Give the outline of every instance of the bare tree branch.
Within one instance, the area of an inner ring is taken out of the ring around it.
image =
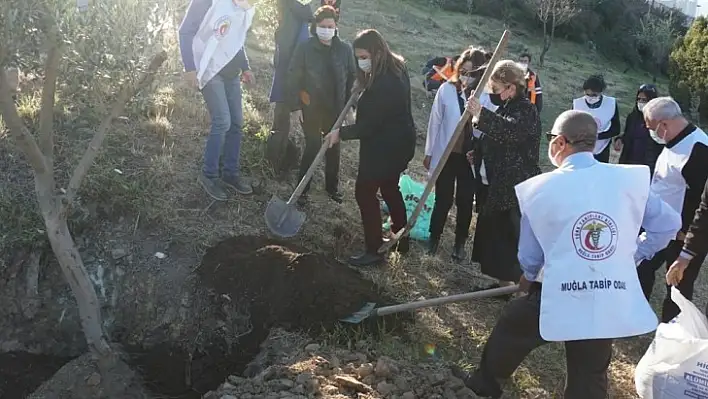
[[[111,108],[110,114],[103,119],[82,158],[73,173],[68,186],[65,201],[65,207],[70,206],[78,190],[90,167],[93,163],[112,123],[113,119],[121,115],[127,103],[134,95],[145,87],[151,84],[154,79],[156,73],[160,67],[167,59],[167,53],[163,50],[153,58],[146,72],[135,86],[125,86],[119,93]]]
[[[27,158],[35,173],[36,174],[43,174],[49,171],[46,160],[39,147],[36,141],[24,123],[17,110],[8,82],[7,75],[4,68],[0,68],[0,113],[10,133],[17,141],[19,147]]]
[[[550,48],[555,36],[556,28],[568,22],[582,10],[579,7],[579,0],[526,0],[535,10],[537,17],[542,24],[544,35],[544,40],[541,54],[539,57],[539,66],[543,67],[545,56]]]
[[[58,42],[59,38],[54,36],[48,50],[48,55],[45,64],[44,72],[45,72],[39,116],[39,132],[40,148],[46,160],[47,166],[53,177],[54,145],[54,116],[56,85],[59,71],[59,66],[61,59],[61,49]]]

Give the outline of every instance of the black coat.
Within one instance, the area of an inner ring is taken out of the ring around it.
[[[483,108],[479,118],[478,129],[485,133],[480,140],[482,146],[486,172],[489,183],[489,195],[481,212],[485,213],[510,210],[518,207],[514,186],[532,177],[541,173],[539,165],[539,155],[541,132],[540,120],[536,107],[525,95],[521,95],[500,106],[495,113]]]
[[[415,153],[416,141],[416,133],[411,108],[411,92],[409,74],[405,71],[398,77],[394,72],[389,71],[377,77],[363,94],[358,103],[356,121],[354,125],[342,127],[340,131],[340,139],[345,140],[360,140],[360,153],[358,179],[363,180],[376,180],[396,177],[406,170]]]
[[[619,138],[623,145],[621,154],[619,160],[619,164],[636,164],[649,166],[651,173],[653,173],[657,159],[664,147],[664,145],[659,144],[652,139],[646,126],[643,115],[635,106],[634,110],[628,115],[626,119],[624,135]]]
[[[287,81],[287,94],[292,110],[300,109],[305,105],[301,101],[300,92],[304,91],[308,94],[310,101],[309,107],[324,107],[337,114],[343,109],[350,96],[353,84],[356,79],[356,63],[353,51],[350,45],[340,40],[338,36],[334,36],[330,46],[323,45],[318,38],[313,37],[298,45],[290,62]],[[327,82],[331,82],[333,78],[334,90],[333,94]]]
[[[700,203],[696,211],[687,233],[684,246],[685,251],[695,256],[700,256],[708,252],[708,181],[703,190]]]
[[[288,64],[295,48],[303,25],[312,21],[313,17],[312,11],[309,4],[303,4],[297,0],[278,0],[277,7],[279,18],[279,23],[275,33],[276,52],[274,62],[276,65],[281,64]]]

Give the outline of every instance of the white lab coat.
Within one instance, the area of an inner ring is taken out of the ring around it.
[[[458,93],[455,85],[449,82],[446,82],[441,85],[436,94],[431,110],[429,119],[425,150],[425,155],[431,157],[430,168],[428,172],[428,178],[437,166],[450,140],[461,117],[458,97],[462,99],[465,105],[467,100],[462,93]],[[494,112],[498,108],[490,102],[488,94],[485,91],[480,98],[480,101],[484,107]],[[486,183],[486,177],[483,172],[482,180]],[[484,172],[484,164],[482,168]]]

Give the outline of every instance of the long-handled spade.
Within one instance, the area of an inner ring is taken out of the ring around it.
[[[437,165],[429,179],[414,211],[410,216],[406,225],[381,246],[377,252],[384,253],[397,244],[398,241],[412,230],[426,202],[427,198],[434,188],[435,183],[456,143],[459,139],[463,132],[464,128],[471,116],[469,112],[465,110],[462,115],[450,140]],[[487,65],[488,65],[475,90],[473,96],[479,99],[486,86],[494,67],[501,57],[507,46],[511,34],[509,30],[505,30],[492,56]]]
[[[305,213],[298,211],[295,206],[296,201],[299,199],[313,175],[315,170],[321,162],[329,145],[329,141],[324,141],[318,153],[305,174],[286,203],[276,195],[273,195],[266,208],[264,216],[266,224],[272,233],[280,237],[285,238],[293,237],[298,233],[306,218]],[[349,110],[358,99],[360,92],[354,91],[331,130],[340,128]]]
[[[347,317],[339,320],[346,323],[357,324],[368,318],[387,315],[407,311],[428,307],[437,306],[450,303],[467,301],[477,299],[488,298],[516,293],[519,289],[519,285],[514,285],[467,293],[447,296],[401,304],[377,308],[375,303],[367,303],[358,311]]]

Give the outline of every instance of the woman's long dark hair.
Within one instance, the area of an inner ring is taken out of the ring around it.
[[[366,29],[358,33],[352,45],[353,49],[361,49],[370,52],[372,65],[370,74],[365,73],[359,68],[357,68],[357,79],[364,88],[369,88],[371,84],[377,77],[389,71],[400,77],[403,73],[405,69],[405,60],[399,55],[391,51],[387,43],[379,32],[374,29]]]

